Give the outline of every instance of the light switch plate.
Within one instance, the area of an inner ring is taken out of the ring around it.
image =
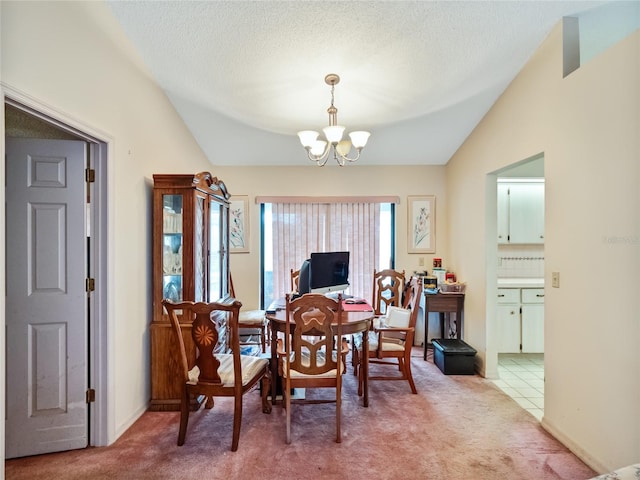
[[[559,288],[560,280],[560,276],[559,272],[552,272],[552,287],[557,288]]]

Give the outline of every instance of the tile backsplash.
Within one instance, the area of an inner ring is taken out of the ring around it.
[[[497,274],[498,278],[544,278],[544,245],[498,245],[498,257]]]

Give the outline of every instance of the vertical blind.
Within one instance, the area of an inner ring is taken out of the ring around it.
[[[279,203],[272,203],[272,213],[273,257],[274,261],[273,282],[274,298],[279,298],[291,290],[290,281],[290,269],[297,270],[305,259],[313,252],[350,251],[349,279],[350,283],[349,293],[355,296],[369,298],[372,281],[372,275],[379,256],[380,228],[380,203],[376,202],[304,203]]]

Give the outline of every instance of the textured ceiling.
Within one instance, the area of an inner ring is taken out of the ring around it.
[[[338,73],[342,79],[334,91],[339,123],[351,130],[369,129],[373,134],[358,164],[445,164],[552,29],[563,16],[574,15],[604,3],[600,1],[289,1],[107,1],[117,20],[158,84],[162,87],[213,164],[225,165],[309,165],[295,132],[302,129],[320,130],[326,123],[331,90],[323,81],[327,73]]]

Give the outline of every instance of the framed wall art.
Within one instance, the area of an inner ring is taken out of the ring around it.
[[[249,253],[249,247],[250,235],[249,226],[249,196],[232,196],[230,200],[230,206],[229,213],[230,217],[229,226],[229,247],[231,253]]]
[[[435,253],[435,195],[427,195],[425,196],[407,196],[408,202],[407,208],[408,210],[408,232],[407,236],[408,242],[408,253]]]

